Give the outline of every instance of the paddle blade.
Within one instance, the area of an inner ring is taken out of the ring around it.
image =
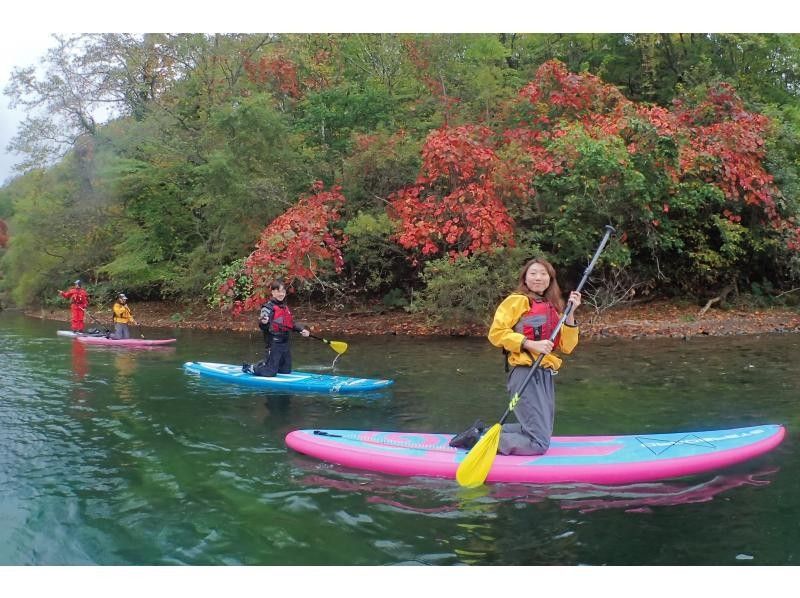
[[[347,342],[337,341],[327,341],[332,349],[341,355],[347,350],[348,346]]]
[[[482,485],[488,475],[497,453],[502,426],[498,422],[488,430],[469,452],[458,468],[456,474],[456,479],[461,486],[472,488]]]

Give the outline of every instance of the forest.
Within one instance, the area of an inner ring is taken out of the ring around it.
[[[417,312],[434,321],[483,323],[516,282],[521,265],[538,254],[554,263],[563,289],[574,288],[608,223],[619,231],[595,268],[583,299],[597,310],[657,298],[797,305],[800,279],[800,36],[792,34],[125,34],[60,35],[40,67],[16,67],[4,92],[11,104],[29,114],[7,149],[24,157],[17,173],[0,187],[0,301],[23,307],[56,303],[56,292],[80,277],[100,302],[122,290],[135,301],[203,302],[237,314],[256,308],[269,294],[269,281],[283,276],[297,298],[332,308],[371,306]]]

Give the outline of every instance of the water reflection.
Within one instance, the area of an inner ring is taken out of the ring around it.
[[[131,401],[135,398],[134,379],[134,375],[137,369],[137,364],[135,354],[119,352],[114,359],[114,363],[117,373],[114,385],[117,394],[120,399],[124,401]]]
[[[649,513],[652,508],[709,502],[721,493],[743,486],[767,486],[772,481],[760,478],[778,473],[779,467],[764,467],[754,472],[721,474],[705,479],[679,480],[671,482],[643,483],[614,486],[581,483],[545,485],[519,484],[492,484],[473,489],[460,488],[451,480],[416,478],[391,478],[376,474],[360,474],[341,478],[337,478],[315,474],[306,474],[295,481],[302,485],[366,494],[366,503],[385,505],[404,511],[431,515],[487,509],[487,505],[505,503],[540,503],[548,500],[557,502],[561,509],[588,513],[605,509],[618,509],[631,513]]]
[[[590,498],[570,498],[562,503],[562,508],[577,510],[583,514],[604,509],[622,509],[626,512],[635,512],[646,513],[652,511],[651,507],[659,507],[708,502],[723,492],[744,486],[765,486],[770,484],[771,480],[757,478],[776,474],[779,470],[778,466],[771,468],[763,468],[751,474],[738,474],[718,475],[708,480],[693,484],[667,483],[634,484],[625,486],[589,489],[583,490],[597,496]]]
[[[267,411],[267,415],[278,416],[284,416],[288,413],[291,403],[292,395],[280,393],[279,394],[267,395],[265,399],[265,406]]]
[[[779,472],[779,467],[764,467],[749,473],[725,473],[706,478],[696,478],[658,483],[645,483],[614,486],[587,484],[532,485],[520,484],[493,484],[470,490],[459,488],[453,480],[422,478],[398,478],[376,474],[334,472],[303,474],[294,480],[302,487],[334,490],[333,499],[341,499],[344,494],[363,496],[365,505],[378,505],[388,513],[409,516],[408,525],[430,530],[434,540],[454,562],[465,564],[519,564],[560,565],[581,563],[585,558],[587,532],[580,527],[586,520],[584,516],[601,510],[614,511],[624,514],[649,514],[666,507],[712,502],[723,494],[744,487],[765,487],[773,481],[767,478]],[[441,553],[433,563],[419,557],[413,561],[422,564],[443,564]],[[565,513],[580,513],[580,519]],[[447,534],[435,533],[444,528]]]
[[[72,367],[75,380],[79,382],[84,380],[88,372],[88,368],[86,352],[86,348],[84,344],[77,341],[73,341],[71,354],[72,358]]]
[[[73,382],[70,388],[70,394],[72,402],[78,413],[85,411],[86,405],[90,399],[90,392],[84,383],[89,371],[85,345],[77,341],[72,340],[71,360],[73,375]],[[84,413],[83,416],[88,416],[88,413]]]

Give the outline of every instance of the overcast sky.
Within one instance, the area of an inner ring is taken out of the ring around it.
[[[534,0],[497,0],[487,3],[482,0],[403,0],[392,2],[368,2],[364,0],[305,0],[301,3],[270,2],[254,3],[249,0],[227,0],[224,4],[178,3],[174,6],[161,0],[140,0],[126,8],[115,10],[107,0],[81,0],[77,3],[59,2],[55,0],[22,1],[6,5],[0,25],[0,91],[6,87],[12,68],[35,64],[55,42],[49,32],[121,32],[169,31],[368,32],[380,31],[401,32],[537,31],[564,32],[619,31],[754,32],[798,30],[797,8],[791,0],[760,0],[756,3],[740,0],[674,0],[658,5],[641,0],[569,0],[565,2],[538,2]],[[13,174],[12,167],[22,159],[5,150],[25,115],[9,109],[7,96],[0,94],[0,186]]]
[[[43,32],[37,33],[33,32],[18,36],[13,36],[4,32],[0,37],[0,89],[4,89],[8,84],[11,72],[16,67],[22,67],[37,64],[39,60],[46,52],[48,48],[56,44],[54,39],[47,33]],[[20,110],[10,110],[9,105],[9,98],[5,95],[1,95],[0,103],[0,186],[11,175],[13,166],[21,160],[18,155],[8,153],[5,148],[16,132],[18,124],[24,119],[24,113]]]

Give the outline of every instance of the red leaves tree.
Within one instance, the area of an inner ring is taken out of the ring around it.
[[[8,239],[9,239],[8,235],[8,231],[6,222],[2,219],[0,219],[0,248],[3,248],[7,247]]]
[[[519,96],[530,104],[534,111],[529,120],[533,126],[520,130],[506,131],[505,138],[523,140],[528,151],[533,155],[543,150],[546,142],[556,136],[563,122],[579,122],[595,137],[623,135],[635,116],[646,118],[661,135],[675,140],[679,148],[678,169],[673,171],[677,181],[693,177],[717,185],[732,202],[759,207],[774,225],[781,226],[781,220],[776,211],[774,198],[778,191],[763,164],[766,153],[765,140],[770,122],[766,116],[748,112],[730,85],[723,83],[711,88],[706,98],[692,106],[685,101],[676,101],[672,110],[654,106],[638,106],[623,97],[619,91],[592,75],[569,73],[564,65],[556,61],[549,61],[540,67],[534,80],[522,89]],[[628,149],[632,155],[640,150],[635,134],[629,141]]]
[[[782,236],[789,252],[800,250],[800,229],[765,166],[769,118],[748,111],[729,85],[719,84],[666,108],[630,102],[614,87],[587,73],[570,73],[561,62],[551,61],[541,65],[532,81],[490,121],[494,128],[471,124],[431,132],[422,151],[423,166],[415,185],[392,193],[389,213],[399,224],[398,242],[411,252],[415,262],[445,254],[454,257],[514,244],[515,228],[525,230],[568,261],[594,243],[582,231],[592,231],[598,223],[613,221],[627,233],[634,259],[648,261],[659,259],[678,268],[691,267],[691,256],[702,254],[706,260],[693,280],[716,284],[747,266],[741,260],[761,232],[771,237]],[[743,228],[740,234],[715,223],[723,219]],[[720,245],[730,231],[739,249]]]
[[[257,307],[270,297],[269,286],[271,281],[277,277],[283,277],[288,287],[295,280],[307,281],[313,279],[322,268],[331,266],[336,273],[343,269],[341,246],[344,236],[335,226],[340,217],[340,210],[345,200],[339,186],[324,192],[322,183],[318,181],[313,188],[314,194],[302,198],[298,203],[270,223],[262,232],[255,251],[244,261],[244,272],[252,282],[252,294],[242,300],[235,300],[232,306],[234,315]],[[232,277],[219,287],[218,294],[223,296],[236,283]]]
[[[302,94],[299,83],[296,64],[284,56],[262,56],[258,61],[246,60],[244,66],[250,80],[260,86],[268,86],[283,103],[286,99],[298,100]]]
[[[513,224],[492,180],[498,159],[491,145],[492,133],[488,128],[479,126],[463,126],[451,129],[441,129],[429,134],[422,152],[423,166],[416,185],[399,190],[390,196],[390,215],[399,221],[400,228],[397,238],[399,244],[415,253],[412,258],[416,264],[419,254],[428,258],[445,253],[453,257],[460,255],[466,256],[478,252],[514,244]]]

